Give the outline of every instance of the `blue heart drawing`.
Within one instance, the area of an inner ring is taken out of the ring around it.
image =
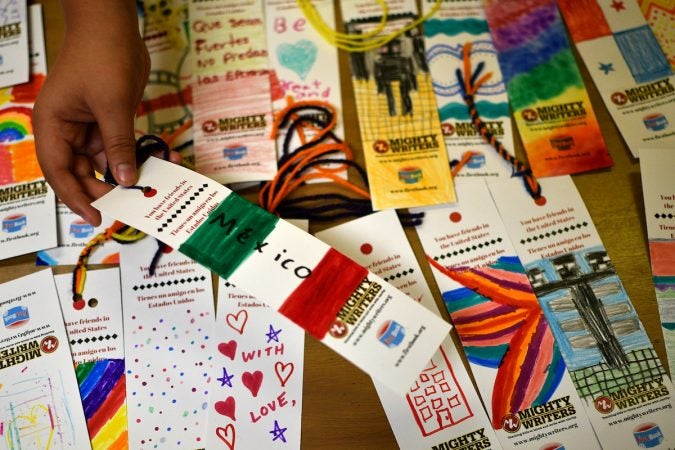
[[[316,61],[317,51],[316,45],[311,41],[303,39],[294,44],[283,43],[278,46],[277,51],[277,56],[281,65],[293,71],[304,80],[307,75]]]

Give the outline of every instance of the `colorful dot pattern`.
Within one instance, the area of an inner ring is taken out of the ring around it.
[[[207,423],[207,400],[212,384],[210,355],[207,350],[212,339],[214,315],[211,278],[205,268],[195,264],[189,265],[191,276],[201,281],[187,285],[168,283],[172,275],[153,277],[159,286],[146,289],[140,294],[130,287],[139,285],[147,273],[138,269],[144,265],[140,261],[126,262],[126,258],[139,258],[153,253],[137,248],[128,251],[125,247],[120,254],[124,265],[133,268],[128,275],[123,273],[123,286],[130,286],[124,294],[125,351],[127,360],[127,388],[130,448],[142,449],[183,448],[203,448]],[[161,257],[160,266],[190,260],[176,251]],[[185,299],[194,299],[187,303],[178,303]],[[150,303],[163,305],[150,308]],[[160,296],[150,301],[143,299]],[[189,266],[176,265],[181,268]]]

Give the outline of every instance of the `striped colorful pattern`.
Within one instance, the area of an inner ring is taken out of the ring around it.
[[[554,0],[506,1],[486,0],[484,4],[486,16],[491,32],[512,108],[532,170],[536,176],[550,176],[575,173],[610,166],[612,161],[609,155],[585,87],[567,38],[564,26]],[[573,143],[573,147],[564,158],[554,144],[556,136],[563,136]],[[544,111],[563,109],[579,104],[584,114],[555,114],[555,120]]]
[[[93,450],[120,450],[128,448],[126,395],[125,368],[124,360],[118,359],[110,359],[79,364],[75,369]]]
[[[0,110],[0,142],[8,142],[21,140],[28,136],[32,135],[32,122],[31,117],[32,113],[32,109],[24,106],[11,106]]]
[[[496,369],[493,394],[491,401],[491,416],[494,428],[500,428],[502,417],[548,401],[556,390],[565,371],[565,366],[551,331],[518,258],[514,257],[501,257],[494,265],[480,268],[447,268],[430,258],[431,264],[445,275],[465,287],[443,292],[444,301],[459,335],[469,360],[474,364]]]

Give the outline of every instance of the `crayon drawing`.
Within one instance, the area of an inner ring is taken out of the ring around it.
[[[664,376],[664,371],[603,246],[598,246],[537,261],[526,265],[527,274],[547,317],[580,396],[594,398],[600,393],[613,392],[625,386],[641,383]]]
[[[317,54],[317,47],[311,40],[303,39],[293,43],[281,43],[277,49],[277,57],[281,65],[296,73],[303,81],[316,62]]]
[[[412,30],[375,50],[350,54],[353,77],[358,81],[355,87],[357,98],[357,107],[364,112],[359,115],[368,121],[379,122],[377,117],[395,117],[416,116],[420,119],[435,109],[435,101],[432,93],[428,67],[424,51],[424,43],[421,36]],[[381,18],[369,18],[350,22],[344,25],[352,33],[365,33],[372,26],[378,22]],[[390,20],[414,19],[413,15],[401,15],[397,17],[390,17]],[[366,123],[366,127],[378,128],[378,123],[370,124]],[[369,131],[368,135],[377,134],[377,131]]]
[[[32,105],[45,78],[44,75],[33,75],[31,82],[8,88],[0,89],[0,186],[9,184],[27,182],[42,178],[42,173],[37,162],[33,138],[32,117]]]
[[[619,49],[627,64],[636,83],[648,83],[672,75],[672,70],[669,62],[651,30],[648,25],[643,25],[645,26],[614,33],[614,38]]]
[[[565,372],[565,366],[549,326],[517,257],[501,257],[493,264],[481,268],[447,267],[430,258],[431,264],[443,274],[465,287],[443,292],[444,301],[458,332],[468,358],[471,363],[496,370],[492,399],[484,399],[491,402],[491,418],[495,429],[501,428],[503,417],[549,401],[556,390]]]
[[[448,171],[447,152],[442,138],[437,106],[425,53],[423,36],[414,28],[376,49],[364,52],[355,52],[350,54],[353,85],[361,135],[374,209],[380,209],[416,206],[448,202],[454,200],[454,190]],[[369,33],[379,22],[381,17],[367,17],[348,21],[344,26],[349,33]],[[411,13],[389,15],[388,19],[391,26],[402,27],[413,21],[417,16]]]
[[[541,177],[574,173],[608,166],[612,163],[574,56],[568,42],[564,25],[554,0],[540,0],[525,2],[486,0],[484,4],[486,16],[498,54],[502,74],[507,87],[509,100],[534,174]]]
[[[49,375],[45,373],[41,376],[31,373],[26,373],[24,378],[5,385],[0,385],[0,448],[10,450],[76,448],[84,443],[75,442],[76,436],[71,419],[70,403],[74,400],[65,396],[60,372],[56,372]]]

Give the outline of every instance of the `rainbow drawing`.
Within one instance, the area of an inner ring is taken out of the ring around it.
[[[612,162],[569,43],[563,23],[554,0],[509,1],[487,0],[483,3],[514,116],[534,175],[543,177],[575,173],[611,166]],[[564,150],[555,147],[550,140],[559,134],[572,137],[573,146]]]
[[[0,143],[7,143],[21,140],[33,135],[32,120],[32,108],[21,106],[11,106],[6,108],[0,109]]]
[[[502,428],[502,417],[547,402],[556,391],[565,372],[565,365],[552,333],[518,257],[500,257],[498,261],[489,266],[477,268],[449,268],[428,257],[433,267],[464,287],[443,292],[444,300],[463,345],[468,359],[473,364],[496,370],[491,402],[491,419],[495,429]]]
[[[79,388],[93,450],[120,450],[128,448],[128,436],[126,398],[126,381],[124,372],[125,366],[123,359],[107,359],[84,363],[77,365],[76,372]]]

